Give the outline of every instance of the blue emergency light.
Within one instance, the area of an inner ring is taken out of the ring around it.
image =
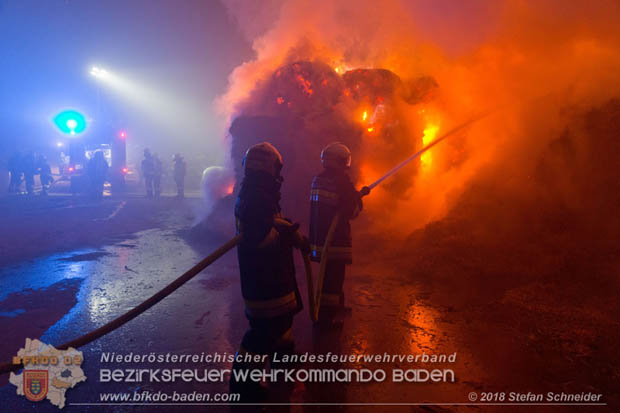
[[[78,134],[82,132],[86,129],[87,124],[86,119],[82,114],[77,111],[73,110],[66,110],[57,114],[53,119],[54,123],[58,128],[61,132],[72,135]]]

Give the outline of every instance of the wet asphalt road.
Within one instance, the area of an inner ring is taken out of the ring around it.
[[[517,390],[523,392],[540,390],[543,383],[534,376],[538,368],[527,364],[535,361],[507,331],[486,331],[491,326],[462,318],[452,307],[434,301],[432,293],[423,285],[414,282],[398,268],[378,262],[358,252],[346,283],[347,303],[352,309],[342,330],[318,331],[311,326],[306,307],[296,318],[293,332],[298,352],[349,354],[457,354],[456,363],[440,366],[454,369],[456,383],[394,383],[389,380],[379,383],[349,384],[297,384],[292,388],[275,388],[270,402],[292,402],[293,406],[271,406],[267,410],[299,411],[522,411],[523,407],[465,406],[444,405],[426,406],[301,406],[305,403],[467,403],[469,392]],[[187,241],[186,232],[195,219],[195,201],[188,201],[174,208],[166,207],[154,213],[156,227],[107,241],[96,247],[54,253],[6,266],[0,271],[0,329],[24,344],[17,318],[28,320],[30,334],[37,319],[27,318],[30,314],[40,314],[32,302],[51,295],[59,298],[50,305],[59,313],[53,323],[40,332],[40,340],[53,345],[67,341],[103,325],[151,296],[219,245],[221,240],[206,240],[198,246]],[[67,392],[67,411],[101,411],[101,406],[75,404],[98,402],[100,393],[157,390],[211,393],[227,392],[227,383],[191,384],[99,383],[99,369],[107,367],[100,361],[102,352],[135,353],[235,353],[247,326],[243,312],[235,253],[232,251],[172,295],[123,327],[82,348],[85,360],[83,369],[88,379]],[[0,398],[15,411],[32,411],[33,404],[15,395],[15,386],[5,384],[0,390]],[[388,364],[346,364],[348,368],[386,369],[434,367],[396,362]],[[114,411],[153,411],[153,406],[107,406]],[[306,297],[303,267],[296,256],[301,296]],[[161,410],[204,410],[204,406],[159,406]],[[102,212],[107,218],[122,202],[110,200]],[[227,363],[206,363],[195,367],[224,369],[232,367]],[[58,411],[48,401],[37,404],[37,411]],[[209,406],[208,411],[230,411],[228,406]],[[126,207],[121,207],[111,222],[122,217]],[[11,306],[1,307],[12,297]],[[106,366],[123,368],[120,363]],[[573,411],[573,407],[555,410]],[[148,364],[135,367],[151,368]]]

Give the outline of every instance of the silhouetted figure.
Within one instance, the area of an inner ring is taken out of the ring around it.
[[[32,195],[34,192],[34,177],[36,173],[35,155],[33,151],[29,151],[23,156],[21,164],[21,168],[23,172],[26,185],[27,194]]]
[[[8,159],[8,168],[10,175],[10,181],[8,191],[10,193],[16,193],[20,192],[20,188],[22,179],[22,175],[21,164],[22,158],[20,152],[16,152]]]
[[[293,247],[309,250],[306,239],[298,232],[299,224],[294,224],[282,217],[279,203],[280,197],[282,158],[276,148],[266,142],[251,146],[244,157],[244,177],[235,207],[235,215],[238,233],[242,233],[243,237],[237,248],[242,295],[245,302],[245,312],[250,324],[237,353],[230,382],[230,392],[241,394],[241,401],[258,401],[266,394],[258,382],[235,380],[234,371],[238,373],[256,368],[264,368],[267,358],[272,356],[275,350],[279,353],[293,353],[294,347],[291,332],[294,316],[303,308],[297,284],[293,256]]]
[[[47,195],[49,188],[54,181],[52,175],[50,166],[45,156],[40,156],[37,163],[37,167],[42,187],[41,195]]]
[[[155,197],[159,197],[161,193],[161,183],[163,172],[163,165],[161,160],[157,154],[154,154],[152,158],[153,160],[153,181],[154,193]]]
[[[154,166],[154,161],[149,149],[148,148],[144,150],[144,159],[142,160],[141,167],[142,175],[145,181],[146,191],[147,197],[153,197],[153,188]]]
[[[103,190],[106,179],[109,166],[104,157],[103,152],[99,151],[96,151],[93,156],[88,162],[87,167],[87,172],[90,183],[90,188],[95,199],[101,200],[103,196]]]
[[[181,199],[184,198],[184,181],[186,173],[186,164],[182,156],[178,153],[173,156],[173,174],[177,189],[177,198]]]
[[[321,158],[324,170],[312,180],[311,194],[310,239],[312,247],[311,259],[317,262],[321,261],[326,238],[333,219],[338,214],[340,219],[334,231],[331,245],[327,252],[325,273],[322,287],[319,317],[319,326],[338,327],[342,325],[342,321],[336,318],[345,311],[343,286],[345,278],[346,265],[352,263],[352,241],[350,221],[359,215],[363,205],[360,193],[356,190],[347,173],[351,162],[351,152],[345,145],[336,142],[329,145],[322,151]]]

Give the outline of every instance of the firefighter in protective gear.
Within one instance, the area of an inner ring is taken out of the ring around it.
[[[236,202],[235,213],[237,232],[243,234],[238,249],[242,296],[245,302],[245,310],[250,326],[244,336],[233,366],[233,370],[259,368],[273,352],[293,352],[294,346],[291,334],[294,315],[302,309],[302,303],[295,276],[293,248],[309,251],[309,241],[298,232],[299,224],[294,224],[282,217],[280,206],[280,189],[283,179],[280,174],[282,166],[282,157],[275,147],[265,142],[253,146],[247,150],[243,163],[244,176]],[[231,392],[240,393],[245,400],[261,399],[263,391],[259,384],[252,382],[236,382],[232,374],[230,384]]]
[[[161,194],[161,183],[163,172],[163,164],[157,153],[152,155],[153,165],[153,181],[154,197],[159,198]]]
[[[343,288],[346,265],[352,263],[352,241],[350,220],[356,218],[362,209],[362,203],[361,196],[367,193],[366,187],[361,194],[357,191],[347,173],[351,163],[351,152],[344,144],[336,142],[325,147],[321,154],[321,159],[324,170],[313,179],[311,191],[310,229],[311,259],[316,262],[321,262],[322,252],[330,225],[336,215],[340,214],[339,222],[335,229],[328,253],[320,303],[319,316],[319,324],[334,324],[336,317],[340,311],[344,309],[344,295]]]
[[[93,155],[93,156],[88,162],[86,166],[86,170],[90,183],[90,191],[93,197],[98,200],[101,200],[103,196],[104,185],[107,177],[109,166],[101,150],[97,150]]]
[[[180,153],[176,153],[173,158],[173,175],[177,188],[177,198],[181,199],[184,198],[184,183],[186,172],[186,163]]]
[[[22,179],[22,168],[21,155],[19,152],[15,152],[8,161],[8,168],[10,175],[9,193],[19,193],[21,185]]]
[[[41,195],[48,195],[48,190],[54,181],[52,174],[51,169],[46,157],[41,155],[37,162],[37,166],[40,178],[41,186],[42,186]]]
[[[144,151],[144,158],[141,163],[142,176],[144,180],[146,188],[147,197],[153,197],[153,183],[155,171],[155,166],[153,158],[149,149],[147,147]]]

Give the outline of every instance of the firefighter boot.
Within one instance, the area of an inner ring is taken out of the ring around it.
[[[251,381],[249,374],[251,370],[258,369],[263,369],[265,366],[261,363],[237,361],[237,356],[247,354],[247,353],[242,347],[237,353],[233,365],[229,383],[229,392],[232,394],[239,394],[239,401],[243,403],[252,403],[264,401],[267,398],[268,394],[267,388],[259,382]]]

